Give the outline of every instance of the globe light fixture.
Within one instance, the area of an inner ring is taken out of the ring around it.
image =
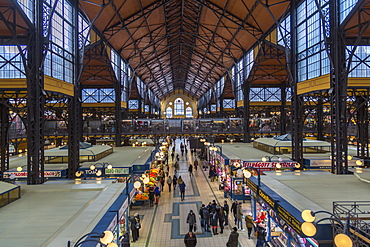
[[[356,165],[361,166],[363,164],[361,160],[356,160]]]
[[[99,170],[96,172],[96,176],[101,176],[102,174],[102,172],[103,171]]]
[[[104,231],[104,235],[101,239],[100,237],[100,242],[106,245],[107,245],[113,241],[114,236],[112,232],[110,231]]]
[[[95,168],[95,165],[91,165],[89,169],[91,170],[95,170],[96,166]]]
[[[301,226],[302,231],[306,236],[311,237],[315,236],[317,231],[315,224],[317,224],[322,221],[327,220],[331,220],[329,221],[335,222],[342,227],[342,229],[346,234],[346,229],[344,224],[343,223],[338,217],[331,213],[326,211],[320,211],[314,212],[310,210],[304,210],[301,214],[303,220],[305,221]],[[339,233],[341,234],[336,234],[334,238],[334,242],[336,247],[352,247],[353,245],[352,239],[347,235],[343,233]],[[321,219],[315,223],[314,222],[315,218],[315,214],[317,214],[318,213],[325,213],[330,215],[330,218],[325,218]]]
[[[250,178],[252,174],[251,173],[251,172],[245,169],[244,171],[243,169],[243,173],[246,178]]]
[[[348,161],[352,160],[354,158],[350,155],[347,156]]]
[[[353,243],[350,237],[345,234],[339,234],[335,236],[334,241],[335,245],[338,247],[352,247],[353,245]]]
[[[276,166],[277,169],[280,169],[282,167],[280,163],[277,163]]]
[[[82,171],[76,171],[75,174],[76,177],[80,177],[82,175]]]
[[[138,189],[142,186],[141,185],[140,181],[136,181],[134,184],[134,188]]]
[[[303,220],[306,222],[314,222],[315,218],[316,218],[311,210],[305,210],[303,211],[302,211],[301,215]]]
[[[109,164],[107,167],[107,169],[112,169],[113,168],[112,165]]]
[[[15,169],[19,172],[20,172],[24,169],[22,167],[18,167]]]
[[[315,235],[317,231],[316,232],[316,228],[313,223],[309,222],[304,222],[301,227],[302,231],[306,236],[311,237]]]
[[[267,158],[266,157],[262,157],[262,162],[266,162],[267,160]]]

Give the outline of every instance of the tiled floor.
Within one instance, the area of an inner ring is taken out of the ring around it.
[[[229,216],[229,226],[224,230],[224,234],[219,234],[214,236],[210,233],[204,233],[200,226],[198,211],[201,204],[207,204],[213,200],[215,200],[223,204],[223,192],[218,190],[218,182],[210,182],[208,179],[208,173],[201,170],[195,171],[193,177],[189,178],[188,167],[189,162],[193,163],[194,157],[189,152],[187,158],[180,153],[180,170],[178,174],[184,179],[186,186],[185,200],[182,202],[179,196],[178,188],[169,192],[167,184],[165,186],[164,191],[161,196],[158,206],[150,207],[146,205],[140,208],[134,208],[130,211],[132,216],[136,211],[141,215],[145,215],[140,232],[140,237],[138,241],[130,244],[133,247],[169,247],[184,246],[183,239],[188,230],[188,225],[186,222],[186,218],[190,210],[196,211],[198,229],[196,233],[198,246],[225,247],[231,230],[230,229],[235,226],[233,219]],[[246,231],[239,231],[239,245],[245,247],[255,246],[255,241],[252,239],[248,239]],[[247,213],[250,209],[250,203],[243,203],[243,210]],[[176,151],[179,152],[180,139],[176,141]],[[173,175],[172,163],[170,158],[170,175]],[[232,202],[228,201],[230,207]]]

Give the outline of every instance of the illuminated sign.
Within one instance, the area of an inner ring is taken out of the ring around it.
[[[129,168],[113,168],[111,169],[105,169],[105,173],[106,175],[111,174],[129,174]]]
[[[244,161],[243,164],[244,167],[253,167],[262,170],[266,170],[275,169],[277,164],[281,164],[281,168],[294,168],[294,166],[298,163],[296,162],[250,162]]]
[[[4,172],[3,177],[4,178],[27,178],[27,171],[22,172],[22,171],[20,172]],[[44,171],[44,177],[61,177],[61,171]]]
[[[301,222],[298,220],[293,216],[284,208],[282,206],[278,205],[277,210],[278,216],[283,220],[298,233],[301,235],[302,235],[301,226]]]
[[[249,179],[247,179],[247,186],[255,193],[257,193],[257,185],[254,183]]]
[[[258,196],[262,199],[273,209],[275,208],[275,203],[274,199],[273,199],[263,191],[264,190],[259,189],[257,195],[258,193]]]

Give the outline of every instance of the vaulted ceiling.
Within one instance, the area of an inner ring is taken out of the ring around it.
[[[80,0],[80,9],[84,11],[95,27],[103,36],[129,63],[136,73],[161,100],[175,90],[182,90],[196,98],[200,97],[226,73],[241,56],[266,34],[280,17],[287,11],[290,1],[286,0],[85,0]]]

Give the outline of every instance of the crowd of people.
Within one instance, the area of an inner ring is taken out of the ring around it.
[[[200,218],[200,225],[203,230],[202,232],[209,233],[213,236],[224,234],[226,228],[230,227],[229,216],[231,215],[235,226],[233,226],[226,244],[227,247],[237,247],[239,243],[239,235],[238,231],[247,231],[249,240],[254,235],[257,241],[256,247],[261,247],[265,245],[266,231],[263,225],[253,221],[251,214],[243,215],[242,202],[235,201],[229,206],[228,199],[221,204],[214,201],[202,205],[197,213],[192,210],[190,210],[186,218],[186,224],[188,224],[188,231],[184,237],[184,243],[186,247],[194,247],[198,244],[196,234],[197,230],[197,219]],[[159,179],[155,186],[149,188],[149,203],[151,207],[159,203],[159,199],[167,183],[169,193],[175,191],[178,187],[181,201],[185,201],[185,196],[186,184],[179,173],[180,154],[175,152],[175,141],[172,148],[159,171],[158,175]],[[139,238],[140,220],[139,216],[130,218],[132,235],[132,242],[135,242]],[[190,178],[194,176],[193,172],[198,171],[199,162],[195,154],[193,164],[188,163],[187,170]],[[181,156],[187,157],[187,145],[181,142],[180,145]],[[210,165],[209,176],[211,182],[215,180],[216,172],[214,168]],[[170,165],[168,163],[169,155],[173,159]],[[204,168],[208,168],[208,163]],[[171,169],[173,172],[171,176]],[[172,170],[170,166],[172,165]]]

